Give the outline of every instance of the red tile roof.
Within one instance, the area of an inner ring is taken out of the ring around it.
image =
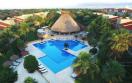
[[[21,18],[14,16],[16,17],[14,17],[16,22],[21,22],[25,20]]]
[[[10,26],[10,25],[3,22],[0,22],[0,30],[1,30]]]
[[[16,19],[14,20],[17,22],[22,22],[24,20]]]
[[[130,22],[122,23],[122,25],[125,25],[132,24],[132,21],[128,21]]]
[[[132,23],[128,23],[128,24],[123,25],[123,27],[129,30],[132,30]]]

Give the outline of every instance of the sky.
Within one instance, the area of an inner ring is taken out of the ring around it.
[[[26,9],[41,8],[114,8],[112,7],[117,8],[122,8],[126,7],[128,8],[132,8],[132,0],[0,0],[0,9]]]

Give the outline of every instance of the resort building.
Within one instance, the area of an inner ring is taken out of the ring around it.
[[[129,30],[132,30],[132,20],[130,19],[121,19],[120,22],[121,25],[125,28]]]
[[[30,17],[34,15],[41,16],[43,18],[45,18],[47,16],[48,12],[40,12],[31,14],[26,14],[19,16],[14,16],[15,20],[17,23],[25,21],[28,17]]]
[[[43,18],[45,18],[47,16],[48,12],[39,12],[37,13],[30,14],[26,14],[19,16],[15,16],[11,18],[7,18],[6,20],[0,20],[0,30],[2,30],[10,26],[11,25],[15,25],[17,23],[23,22],[29,17],[34,15],[41,16]]]
[[[10,25],[12,25],[16,24],[14,20],[14,18],[12,18],[8,17],[5,21],[4,19],[4,22]]]
[[[10,25],[10,21],[6,20],[7,21],[0,20],[0,30],[2,30],[9,27]]]
[[[28,17],[33,16],[33,14],[27,14],[19,16],[14,16],[15,20],[16,24],[17,23],[25,21]]]
[[[132,18],[132,8],[103,8],[105,9],[101,9],[101,12],[109,14],[116,14],[117,12],[118,15],[122,15],[126,13],[128,13]]]
[[[108,14],[100,13],[95,13],[93,14],[101,15],[109,19],[114,27],[119,28],[117,27],[122,27],[129,30],[132,30],[132,20],[129,18],[124,18],[117,16]]]

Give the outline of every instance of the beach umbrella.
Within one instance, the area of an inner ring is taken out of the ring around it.
[[[16,55],[12,55],[10,58],[10,60],[14,61],[20,58]]]
[[[12,61],[8,61],[10,60],[6,61],[3,63],[3,67],[9,67],[12,63]]]

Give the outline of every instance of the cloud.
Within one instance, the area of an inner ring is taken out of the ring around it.
[[[126,5],[130,6],[132,5],[132,1],[130,0],[108,0],[110,1],[106,0],[1,0],[0,5],[0,9],[24,9],[22,8],[26,9],[29,8],[27,9],[34,8],[79,8],[92,7],[90,8],[94,7],[93,8],[97,6],[95,5],[99,5],[96,7],[101,7],[101,4],[103,4],[102,7],[107,7],[108,4],[109,6],[114,4],[118,6],[118,5],[123,7],[123,6],[125,7]],[[112,7],[117,7],[115,6],[114,6]]]
[[[132,9],[132,2],[127,3],[129,2],[125,3],[127,2],[124,3],[122,2],[120,3],[84,3],[78,4],[78,7],[85,8],[118,8],[131,7]]]

